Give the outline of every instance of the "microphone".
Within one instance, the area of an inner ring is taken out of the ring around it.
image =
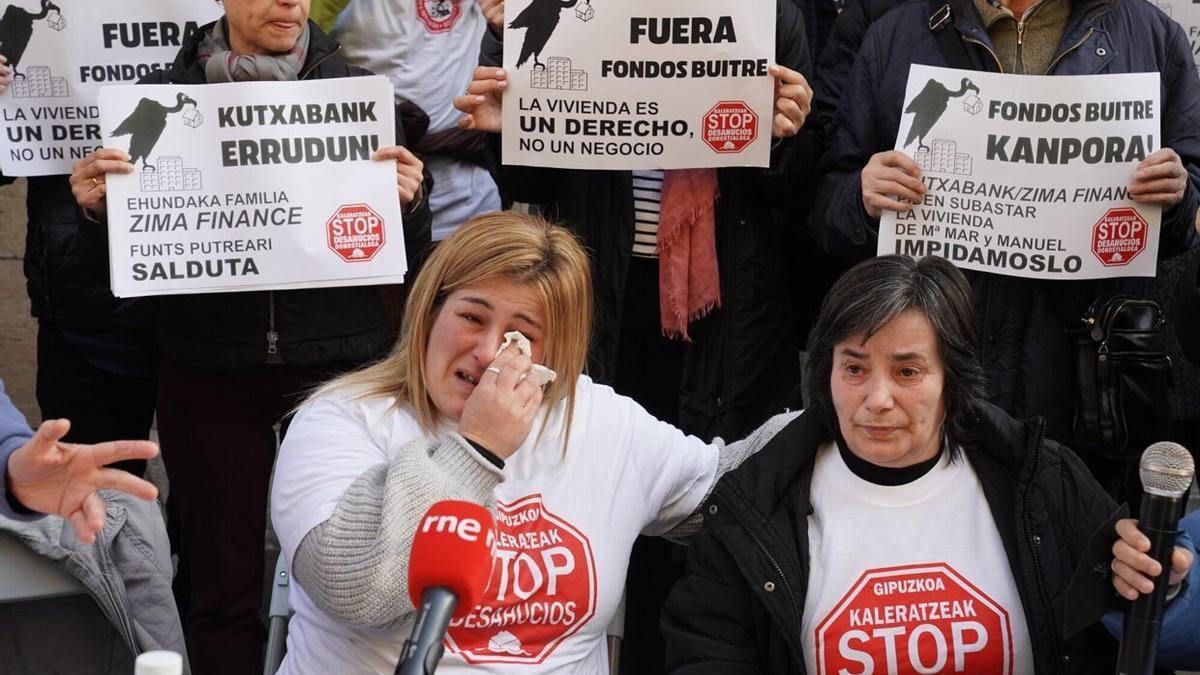
[[[1152,542],[1148,554],[1160,563],[1162,572],[1155,581],[1153,592],[1139,596],[1126,612],[1118,662],[1118,675],[1149,675],[1154,669],[1157,646],[1171,566],[1170,562],[1185,495],[1194,477],[1194,463],[1190,453],[1183,447],[1173,442],[1157,442],[1148,447],[1141,457],[1139,470],[1144,492],[1138,528]]]
[[[414,537],[409,566],[409,594],[417,611],[411,635],[404,645],[394,675],[428,675],[433,674],[444,652],[443,641],[450,620],[465,615],[479,602],[490,581],[495,545],[495,525],[492,516],[484,507],[470,502],[445,500],[435,503],[422,518]]]

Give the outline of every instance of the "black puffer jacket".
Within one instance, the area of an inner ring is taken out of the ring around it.
[[[810,223],[813,234],[827,252],[861,259],[875,254],[878,221],[870,218],[861,203],[861,171],[873,154],[894,148],[910,63],[945,67],[945,58],[929,26],[929,0],[909,0],[880,16],[869,26],[844,88],[822,164],[823,173]],[[1050,436],[1071,442],[1074,406],[1070,366],[1073,354],[1064,329],[1077,325],[1093,300],[1119,293],[1149,296],[1150,280],[1133,278],[1093,281],[1044,281],[968,271],[976,299],[976,313],[990,400],[1017,417],[1045,416]],[[1176,150],[1192,177],[1181,203],[1163,212],[1159,258],[1177,255],[1196,243],[1194,220],[1200,201],[1200,134],[1200,87],[1188,43],[1181,27],[1153,5],[1142,0],[1075,0],[1053,63],[1051,76],[1148,72],[1161,73],[1162,146]],[[995,70],[994,48],[972,0],[950,0],[954,32],[960,36],[975,70]],[[863,0],[868,16],[879,9],[874,0]],[[1082,454],[1088,449],[1071,443]]]
[[[151,329],[154,320],[153,303],[147,299],[117,299],[110,292],[107,228],[84,219],[71,192],[67,175],[28,177],[26,206],[28,219],[24,268],[32,316],[65,328],[78,331],[138,331]],[[0,184],[10,184],[14,179],[2,177]]]
[[[813,414],[803,414],[775,436],[761,451],[720,481],[705,508],[705,526],[691,541],[687,576],[673,590],[662,615],[669,673],[699,674],[805,673],[801,626],[808,579],[808,516],[813,512],[809,499],[815,455],[829,436]],[[1064,642],[1064,594],[1092,534],[1105,525],[1117,509],[1074,453],[1046,438],[1042,420],[1019,422],[986,402],[979,409],[976,445],[963,449],[980,482],[1006,551],[1027,620],[1037,673],[1111,673],[1116,643],[1097,625]]]
[[[789,245],[789,227],[801,227],[782,216],[810,183],[816,150],[806,132],[775,144],[769,169],[730,168],[718,170],[719,194],[715,210],[717,249],[722,306],[688,327],[693,342],[686,345],[679,401],[680,428],[703,438],[742,438],[771,414],[800,403],[793,383],[799,382],[798,346],[788,281],[789,265],[797,257]],[[595,305],[594,330],[589,357],[589,375],[601,382],[611,383],[615,373],[627,279],[634,239],[632,177],[628,171],[543,169],[505,165],[497,178],[504,199],[546,205],[549,217],[559,220],[581,237],[591,256]],[[803,19],[793,2],[781,1],[777,3],[776,62],[811,77],[811,68]],[[483,63],[498,64],[501,47],[488,31],[484,37]]]
[[[265,292],[247,292],[170,296],[161,297],[158,304],[158,333],[163,357],[200,367],[227,370],[247,369],[268,361],[269,331],[277,334],[278,353],[284,363],[301,366],[363,363],[386,352],[393,338],[378,287],[363,286]],[[337,56],[340,46],[310,22],[311,40],[301,80],[370,75],[369,71],[348,65]],[[199,42],[211,26],[203,26],[186,39],[171,69],[150,75],[142,84],[205,84],[204,70],[195,58]],[[412,279],[419,254],[430,244],[431,213],[426,200],[412,213],[404,215],[404,238]],[[396,115],[396,144],[406,144],[399,110]],[[427,177],[425,194],[430,187]]]

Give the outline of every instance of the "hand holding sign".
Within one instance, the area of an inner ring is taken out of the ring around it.
[[[423,183],[423,162],[414,155],[407,149],[401,146],[390,146],[378,149],[371,158],[376,161],[396,160],[397,186],[401,204],[408,207],[418,195]]]
[[[105,173],[132,173],[136,170],[128,154],[121,150],[113,148],[103,148],[90,153],[83,159],[75,162],[69,181],[74,196],[79,206],[94,217],[102,217],[105,211],[107,187],[105,180]]]
[[[13,71],[11,67],[7,65],[8,61],[6,57],[0,54],[0,95],[4,92],[13,79]]]
[[[504,0],[479,0],[479,6],[489,26],[496,35],[501,35],[503,30],[504,8]]]
[[[1122,519],[1116,523],[1116,531],[1120,538],[1113,544],[1112,581],[1114,587],[1121,596],[1131,601],[1136,600],[1139,595],[1153,592],[1154,584],[1151,578],[1159,576],[1162,572],[1160,564],[1146,553],[1150,548],[1150,541],[1139,529],[1137,525],[1138,521],[1133,519]],[[1194,555],[1187,549],[1176,546],[1171,559],[1171,567],[1168,584],[1173,585],[1179,583],[1186,577],[1194,561]]]
[[[507,73],[501,68],[480,66],[475,69],[473,79],[468,88],[466,95],[456,97],[453,102],[454,107],[465,114],[457,121],[460,128],[496,133],[501,132],[502,97],[507,84]]]
[[[1188,175],[1178,154],[1170,148],[1163,148],[1148,156],[1138,164],[1133,180],[1129,187],[1130,196],[1138,203],[1160,205],[1168,208],[1180,202],[1185,194]]]
[[[774,79],[775,103],[773,121],[773,138],[785,138],[794,136],[804,124],[810,111],[813,91],[802,74],[780,65],[772,65],[769,70]]]
[[[921,181],[921,171],[917,164],[907,155],[902,152],[893,150],[874,154],[861,172],[862,198],[864,208],[870,217],[879,219],[884,209],[903,213],[912,209],[912,204],[921,200],[926,192],[926,187]]]
[[[38,512],[58,515],[70,522],[81,541],[91,543],[104,524],[106,506],[96,490],[119,490],[143,499],[155,499],[158,490],[151,484],[124,471],[104,467],[114,462],[135,459],[149,459],[158,453],[157,445],[147,441],[120,441],[89,445],[60,442],[71,426],[67,420],[49,420],[42,423],[34,437],[10,456],[7,467],[13,495],[25,507]]]

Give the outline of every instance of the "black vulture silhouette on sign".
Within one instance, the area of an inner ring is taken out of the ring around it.
[[[32,36],[34,23],[47,17],[50,11],[60,11],[59,7],[49,0],[42,0],[40,12],[36,14],[16,5],[8,5],[0,19],[0,54],[6,57],[8,64],[13,70],[13,77],[24,79],[25,75],[17,71],[17,66],[23,55]]]
[[[157,170],[146,161],[165,128],[168,114],[178,113],[188,104],[196,106],[196,102],[181,91],[177,96],[177,105],[169,107],[149,98],[142,98],[135,109],[111,134],[115,137],[131,135],[129,150],[131,157],[130,161],[135,163],[141,158],[144,170],[149,171]]]
[[[915,115],[903,147],[908,147],[914,139],[919,139],[918,149],[930,150],[924,142],[925,137],[947,109],[949,99],[963,96],[969,90],[973,90],[977,95],[981,90],[967,78],[963,78],[960,87],[957,91],[951,91],[938,81],[930,79],[920,93],[915,96],[903,112]]]
[[[509,24],[509,28],[525,28],[526,31],[517,64],[518,69],[532,57],[534,62],[534,68],[544,70],[546,66],[537,59],[559,24],[561,11],[575,6],[579,0],[534,0]]]

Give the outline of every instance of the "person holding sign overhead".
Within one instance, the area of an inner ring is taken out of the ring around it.
[[[73,420],[64,441],[92,444],[115,438],[148,439],[154,415],[158,354],[153,335],[153,303],[139,298],[115,298],[109,287],[107,242],[103,234],[80,216],[66,175],[41,175],[27,178],[26,210],[28,218],[24,267],[32,314],[38,319],[37,346],[37,399],[42,419],[66,418]],[[0,46],[0,94],[5,91],[17,75]],[[140,458],[119,461],[114,466],[141,477],[147,464]],[[16,178],[0,175],[0,185],[10,185]],[[19,7],[10,6],[8,11],[23,12]]]
[[[751,12],[776,12],[774,62],[767,72],[774,80],[774,109],[769,124],[772,142],[769,168],[742,168],[622,171],[532,168],[505,164],[497,179],[504,199],[539,204],[582,237],[592,257],[597,331],[589,352],[589,373],[642,404],[652,414],[704,439],[742,437],[772,413],[799,406],[799,369],[796,318],[789,285],[788,261],[797,253],[791,250],[788,215],[808,183],[814,157],[808,134],[799,134],[809,114],[812,92],[807,79],[811,71],[804,20],[792,0],[756,3]],[[622,672],[653,673],[662,669],[661,645],[652,617],[681,568],[657,569],[674,556],[669,543],[645,539],[635,548],[631,567],[627,632],[622,657]],[[465,95],[454,100],[464,128],[500,133],[503,107],[518,105],[513,96],[503,97],[512,72],[486,66],[479,68]],[[559,12],[559,3],[513,3],[506,6],[513,44],[502,44],[495,32],[485,33],[482,62],[495,65],[503,48],[533,55],[543,37],[534,27],[534,12]],[[719,17],[693,17],[698,25],[720,26]],[[646,31],[645,19],[631,22],[630,31]],[[541,15],[540,21],[559,20],[556,15]],[[653,50],[636,58],[653,59]],[[560,21],[577,21],[575,14]]]
[[[391,342],[389,321],[377,287],[363,286],[278,291],[164,296],[157,303],[157,329],[163,356],[158,394],[158,427],[171,486],[170,509],[178,521],[179,572],[176,583],[193,670],[198,674],[261,672],[265,631],[257,612],[262,598],[268,482],[276,448],[275,424],[286,434],[289,414],[306,390],[337,373],[353,368],[384,354]],[[308,21],[309,0],[226,0],[223,18],[188,36],[171,68],[149,75],[142,84],[189,84],[354,77],[370,74],[339,59],[338,46]],[[421,162],[404,147],[408,140],[397,111],[396,145],[379,148],[373,159],[396,162],[396,192],[404,211],[404,236],[411,274],[429,239],[431,215],[424,196],[429,188]],[[135,171],[128,153],[107,147],[76,163],[70,181],[77,203],[95,218],[104,220],[107,173]]]
[[[352,2],[348,0],[313,0],[312,18],[342,44],[346,61],[389,77],[399,98],[418,104],[430,117],[429,131],[413,149],[425,162],[435,181],[429,198],[434,220],[432,228],[434,241],[441,241],[469,217],[501,208],[499,192],[489,171],[490,160],[480,132],[464,132],[456,127],[457,114],[451,101],[470,81],[483,31],[500,23],[503,0],[481,0],[477,2],[441,2],[437,0],[389,0],[378,2]]]
[[[906,153],[894,149],[901,123],[921,113],[904,101],[910,65],[950,66],[964,70],[1054,76],[1158,72],[1160,79],[1157,115],[1162,128],[1141,162],[1131,162],[1126,190],[1133,204],[1162,207],[1158,255],[1160,260],[1180,253],[1197,242],[1194,220],[1200,198],[1195,182],[1200,176],[1200,87],[1188,42],[1180,27],[1151,3],[1135,0],[951,0],[947,3],[909,2],[877,18],[867,29],[836,109],[833,134],[821,163],[822,176],[810,225],[815,237],[829,253],[859,257],[876,253],[880,217],[886,210],[908,215],[943,174],[918,168],[916,139]],[[974,290],[989,400],[1014,416],[1044,415],[1048,433],[1079,451],[1104,486],[1123,500],[1132,488],[1124,464],[1098,456],[1099,450],[1079,440],[1073,430],[1075,403],[1072,344],[1064,330],[1079,326],[1092,302],[1118,294],[1149,295],[1149,280],[1130,277],[1087,280],[1036,280],[1014,270],[1010,275],[974,271],[966,272]],[[1094,219],[1084,222],[1039,223],[1050,234],[1092,227]],[[973,93],[967,86],[967,96],[947,103],[961,108]],[[977,171],[963,178],[985,183],[989,178]],[[1057,124],[1052,127],[1070,137],[1072,124]],[[1121,92],[1103,92],[1115,100]]]

